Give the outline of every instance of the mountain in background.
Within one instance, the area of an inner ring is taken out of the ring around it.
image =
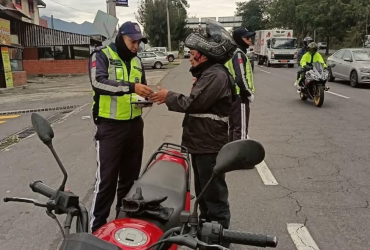
[[[85,35],[93,35],[100,34],[94,29],[93,24],[89,22],[85,22],[81,24],[78,24],[74,22],[67,22],[60,19],[55,18],[53,19],[54,25],[54,29],[60,30],[62,31],[80,34]],[[46,16],[42,16],[43,19],[47,20],[48,24],[48,28],[51,28],[51,17]]]

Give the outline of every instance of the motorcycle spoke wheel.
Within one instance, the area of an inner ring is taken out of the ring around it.
[[[314,98],[314,102],[317,107],[321,107],[323,105],[324,99],[324,87],[322,86],[317,86],[316,89],[316,94]]]

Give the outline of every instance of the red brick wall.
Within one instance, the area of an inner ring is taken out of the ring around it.
[[[38,60],[38,48],[25,48],[23,52],[23,59],[26,60]]]
[[[58,75],[81,74],[88,74],[88,60],[24,60],[23,63],[24,70],[27,72],[27,75]]]
[[[42,26],[48,28],[48,24],[47,20],[43,19],[44,18],[39,18],[39,22],[40,26]]]
[[[12,72],[13,77],[13,81],[14,87],[19,86],[26,85],[27,83],[27,75],[26,71],[14,71],[16,72]]]

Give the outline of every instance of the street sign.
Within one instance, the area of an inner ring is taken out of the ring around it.
[[[115,17],[108,14],[100,10],[96,13],[95,19],[93,25],[97,32],[101,35],[107,38],[108,42],[110,40],[112,41],[115,36],[115,31],[119,20]]]
[[[2,19],[0,19],[0,44],[5,45],[10,45],[11,43],[11,38],[10,25],[10,21]]]
[[[116,6],[125,7],[129,7],[128,4],[128,0],[116,0]]]

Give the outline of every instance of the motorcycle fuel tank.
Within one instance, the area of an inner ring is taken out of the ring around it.
[[[95,236],[101,239],[114,244],[118,246],[124,250],[144,250],[149,246],[157,242],[158,240],[163,234],[162,230],[155,225],[151,223],[141,220],[130,218],[124,218],[111,221],[99,229],[94,233]],[[171,250],[177,249],[176,247],[172,247]]]

